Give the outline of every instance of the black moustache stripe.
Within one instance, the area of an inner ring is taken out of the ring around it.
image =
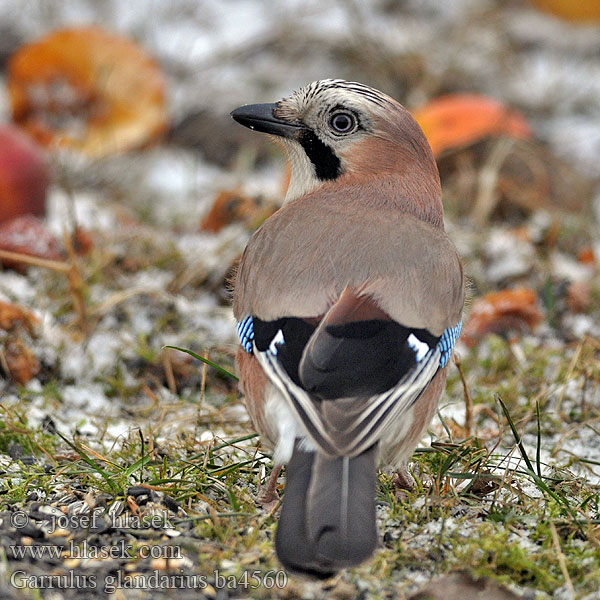
[[[304,130],[300,136],[299,141],[308,157],[314,166],[317,178],[322,181],[335,179],[340,176],[342,172],[341,163],[331,147],[325,144],[310,130]]]

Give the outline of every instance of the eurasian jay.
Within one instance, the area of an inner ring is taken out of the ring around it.
[[[360,83],[328,79],[312,83],[275,104],[246,105],[231,112],[233,119],[252,129],[280,137],[291,161],[291,178],[284,205],[256,231],[241,257],[233,292],[233,308],[241,344],[237,356],[240,383],[253,424],[267,445],[274,447],[274,465],[286,465],[286,486],[275,542],[277,554],[286,569],[322,578],[367,559],[377,546],[376,503],[377,464],[403,467],[435,413],[445,383],[448,362],[460,331],[464,292],[463,271],[457,250],[445,232],[438,170],[425,136],[409,112],[391,97]]]

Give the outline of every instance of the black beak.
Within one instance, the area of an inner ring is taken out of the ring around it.
[[[277,105],[273,103],[268,104],[256,104],[243,106],[236,109],[231,112],[231,117],[239,123],[253,130],[289,138],[294,138],[304,127],[277,118],[272,114]]]

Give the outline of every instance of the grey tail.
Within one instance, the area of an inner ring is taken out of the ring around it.
[[[378,543],[375,509],[376,479],[376,445],[355,457],[328,458],[321,454],[300,450],[297,441],[290,461],[287,466],[286,486],[281,515],[276,534],[275,543],[278,557],[287,570],[321,579],[328,578],[341,569],[357,565],[370,557]]]

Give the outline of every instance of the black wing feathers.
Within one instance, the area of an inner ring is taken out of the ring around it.
[[[315,341],[306,347],[317,326],[299,318],[287,317],[273,321],[263,321],[254,317],[254,341],[258,351],[265,352],[279,331],[283,334],[284,343],[277,345],[277,359],[294,383],[318,399],[328,400],[345,397],[371,396],[382,393],[391,388],[415,365],[415,352],[408,344],[408,337],[412,334],[433,348],[439,339],[423,329],[409,329],[391,320],[373,319],[326,326]]]
[[[316,327],[300,318],[284,318],[273,321],[262,321],[254,316],[254,342],[258,351],[263,352],[267,350],[278,331],[282,331],[285,343],[277,346],[277,357],[279,362],[296,385],[303,387],[298,375],[298,367],[305,347]]]
[[[299,376],[305,390],[316,397],[327,400],[343,397],[371,396],[382,393],[391,388],[415,365],[415,351],[407,344],[407,337],[414,332],[393,321],[375,319],[328,326],[321,332],[318,339],[310,343],[300,364]],[[435,338],[423,330],[418,330],[421,341],[437,343]]]

